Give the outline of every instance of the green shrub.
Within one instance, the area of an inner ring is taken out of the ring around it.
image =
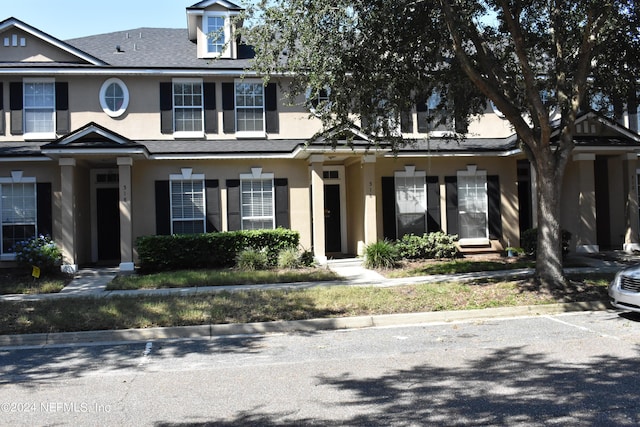
[[[442,232],[433,232],[418,236],[411,234],[403,236],[397,243],[397,245],[400,257],[406,259],[432,259],[453,258],[458,255],[458,249],[455,243],[457,236],[453,235],[449,235]]]
[[[387,269],[394,268],[397,264],[400,258],[398,250],[394,243],[387,240],[383,240],[366,246],[364,250],[364,265],[366,268],[381,269]]]
[[[265,248],[261,249],[248,248],[239,252],[236,258],[236,268],[240,270],[247,271],[265,270],[268,266],[268,259],[267,252]]]
[[[276,266],[278,253],[285,248],[298,247],[299,243],[299,234],[291,230],[279,228],[274,230],[260,230],[221,232],[198,234],[144,236],[137,238],[136,243],[139,265],[142,271],[160,271],[184,269],[211,268],[221,268],[234,266],[239,252],[246,248],[265,248],[269,265]]]
[[[48,236],[41,235],[28,240],[19,242],[14,246],[13,250],[16,255],[16,260],[21,267],[27,268],[38,267],[42,273],[48,273],[57,271],[62,263],[62,253],[54,241]]]
[[[277,264],[278,268],[285,269],[295,269],[301,267],[300,256],[300,252],[295,248],[288,248],[281,251],[278,255]]]
[[[537,242],[538,232],[537,228],[533,228],[527,230],[522,233],[521,237],[521,241],[522,247],[525,253],[532,256],[535,256],[537,251]],[[561,230],[562,236],[562,251],[563,255],[569,254],[569,246],[572,235],[568,230]]]

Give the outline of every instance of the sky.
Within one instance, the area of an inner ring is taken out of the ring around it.
[[[0,0],[0,21],[10,17],[14,17],[56,38],[62,40],[142,27],[187,28],[186,8],[199,2],[199,0]]]

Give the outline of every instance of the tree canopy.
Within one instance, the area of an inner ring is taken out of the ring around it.
[[[620,114],[626,104],[634,106],[639,65],[639,7],[634,0],[524,0],[262,0],[248,7],[251,25],[243,36],[256,50],[255,70],[265,75],[287,75],[292,77],[291,94],[296,95],[307,92],[310,100],[328,89],[330,108],[318,109],[326,130],[363,118],[363,129],[380,142],[402,145],[397,130],[401,115],[436,92],[440,101],[433,107],[446,113],[438,117],[455,117],[456,127],[463,131],[469,118],[482,112],[488,99],[504,114],[519,137],[520,145],[537,173],[539,241],[537,276],[543,283],[553,285],[565,283],[561,263],[559,208],[562,177],[574,146],[575,119],[596,98],[607,111]]]

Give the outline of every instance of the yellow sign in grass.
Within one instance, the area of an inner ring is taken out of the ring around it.
[[[32,266],[32,277],[37,278],[41,277],[40,276],[40,268],[36,266]]]

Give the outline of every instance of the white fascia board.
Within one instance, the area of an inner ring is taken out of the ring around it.
[[[249,160],[272,159],[292,159],[294,158],[292,154],[280,154],[266,155],[264,154],[260,155],[250,154],[242,155],[230,153],[231,154],[204,154],[200,155],[196,154],[153,154],[148,157],[151,160],[228,160],[235,159],[244,160],[251,159]]]
[[[145,148],[121,148],[123,149],[103,148],[89,149],[85,148],[81,149],[48,149],[44,148],[40,151],[46,155],[104,155],[135,154],[145,155],[146,158]]]
[[[50,68],[30,68],[0,68],[0,75],[34,75],[39,77],[53,75],[78,75],[85,76],[89,75],[108,76],[158,76],[187,77],[212,76],[246,78],[262,78],[263,76],[253,71],[249,71],[245,69],[202,69],[198,68],[190,69],[154,69],[118,68],[81,68],[61,69],[54,67]],[[279,73],[272,76],[275,77],[291,77],[295,75],[294,73]]]
[[[513,149],[513,150],[490,152],[474,152],[452,153],[417,152],[407,153],[388,154],[384,157],[396,157],[400,158],[419,157],[509,157],[522,154],[522,150],[518,149]]]
[[[0,75],[20,75],[27,76],[32,75],[36,76],[75,75],[87,76],[87,75],[110,76],[170,76],[174,77],[179,76],[189,77],[200,76],[212,76],[231,77],[260,78],[263,76],[255,72],[244,69],[138,69],[117,69],[113,68],[83,69],[55,69],[33,68],[29,68],[0,68]],[[293,76],[289,73],[284,73],[276,76],[281,77]]]
[[[48,157],[33,157],[23,156],[19,156],[17,157],[0,157],[0,163],[12,163],[21,162],[19,163],[28,162],[45,162],[52,161],[54,160]]]
[[[574,147],[573,152],[589,152],[587,153],[596,152],[620,152],[622,153],[627,152],[632,153],[640,151],[640,147],[636,146],[613,147],[607,146],[587,146],[585,147]]]

